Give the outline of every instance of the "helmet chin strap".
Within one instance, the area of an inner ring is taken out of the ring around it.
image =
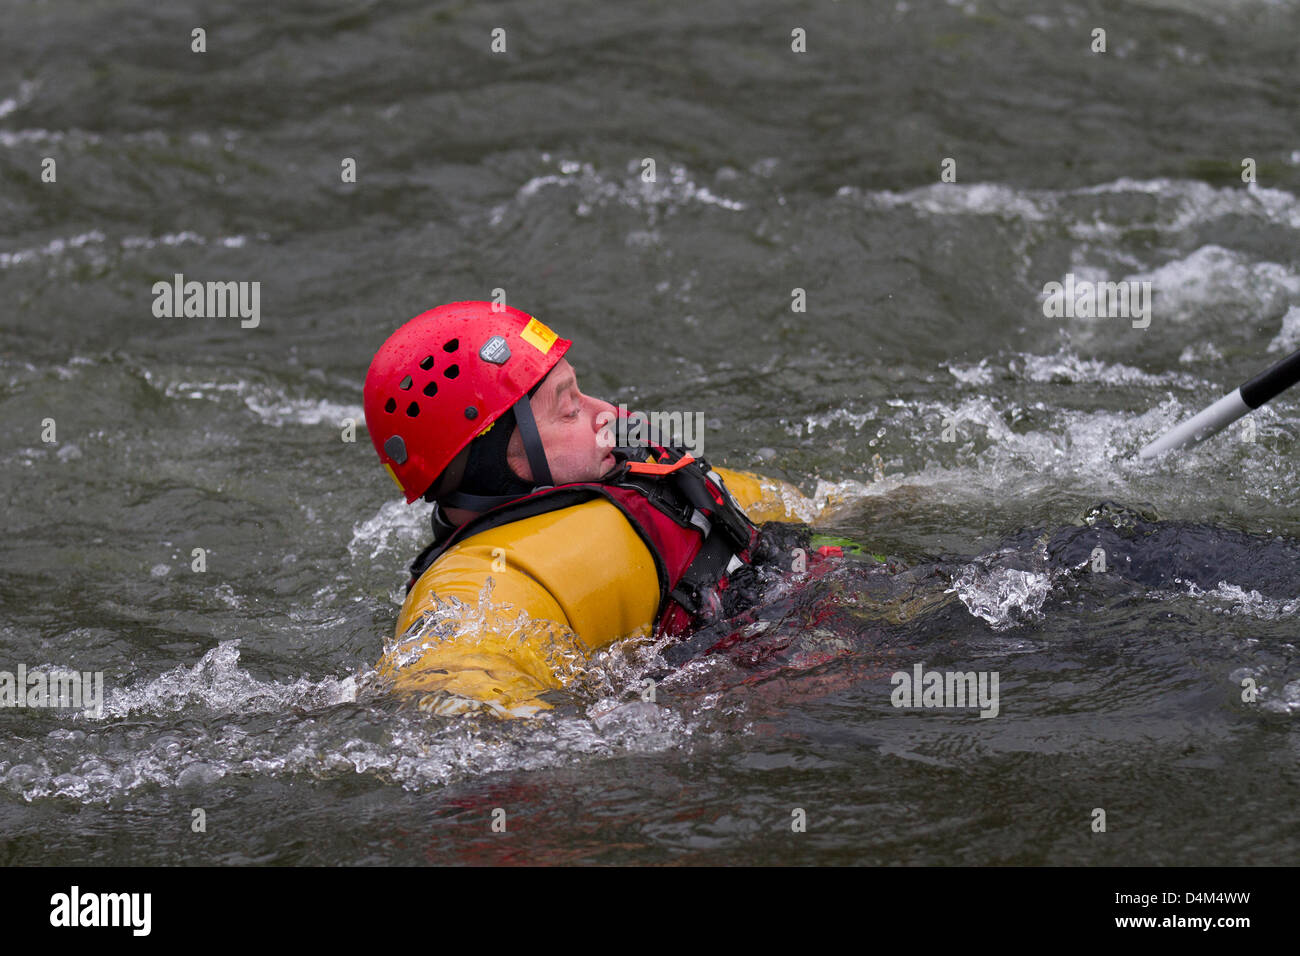
[[[531,407],[529,394],[525,394],[512,406],[516,422],[533,477],[531,493],[554,484],[542,442]],[[475,495],[457,491],[439,498],[438,504],[443,508],[448,507],[480,512],[517,500],[522,495]]]
[[[554,484],[544,449],[531,407],[529,395],[524,395],[514,406],[517,425],[531,470],[535,487],[549,487]]]

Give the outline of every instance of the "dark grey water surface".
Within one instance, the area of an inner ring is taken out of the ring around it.
[[[103,670],[108,702],[100,719],[34,710],[0,712],[0,862],[29,863],[735,862],[740,863],[1284,863],[1300,850],[1300,720],[1297,397],[1260,412],[1253,443],[1238,429],[1176,460],[1140,465],[1128,457],[1145,442],[1300,342],[1300,5],[1294,2],[697,3],[205,3],[8,3],[0,33],[0,468],[6,528],[0,547],[0,668]],[[705,411],[710,459],[787,478],[831,507],[825,526],[934,574],[907,578],[850,567],[810,587],[839,610],[822,619],[797,600],[752,647],[694,659],[661,682],[657,705],[614,708],[663,663],[630,647],[600,657],[558,711],[531,722],[437,718],[403,709],[375,686],[371,669],[394,625],[406,563],[426,539],[426,506],[403,507],[365,436],[342,442],[371,354],[396,325],[439,302],[490,297],[494,288],[577,343],[571,355],[586,391],[639,408]],[[889,673],[915,665],[1000,672],[1000,714],[893,708]],[[260,281],[262,320],[154,318],[151,284],[179,272],[192,279]],[[1042,288],[1065,277],[1152,282],[1153,321],[1044,318]],[[1093,541],[1133,552],[1104,575],[1082,569]],[[190,53],[190,30],[202,26],[209,51]],[[957,182],[938,182],[943,158],[956,159]],[[343,158],[356,158],[357,183],[340,182]],[[1107,53],[1089,51],[1095,27],[1107,30]],[[207,833],[191,833],[192,809],[206,809]],[[207,549],[207,572],[190,571],[193,548]],[[807,30],[807,54],[791,52],[793,29]],[[506,30],[507,53],[489,52],[495,27]],[[496,807],[507,811],[507,834],[489,831]],[[1242,183],[1244,157],[1256,160],[1258,184]]]

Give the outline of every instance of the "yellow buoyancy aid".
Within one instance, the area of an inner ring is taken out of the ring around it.
[[[563,686],[579,671],[589,654],[621,638],[651,634],[661,599],[654,557],[619,508],[601,497],[490,528],[453,544],[423,573],[408,593],[396,626],[395,637],[377,666],[380,673],[392,680],[396,694],[419,697],[421,709],[454,714],[481,706],[503,716],[524,716],[549,707],[538,695]],[[807,519],[813,514],[813,504],[788,483],[718,468],[728,490],[753,522]]]

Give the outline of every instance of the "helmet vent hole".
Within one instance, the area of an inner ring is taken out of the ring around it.
[[[395,411],[396,407],[396,403],[394,399],[390,397],[385,403],[384,408],[386,412],[391,413]]]
[[[459,345],[458,339],[454,338],[443,345],[443,349],[445,352],[450,353],[454,352],[458,349]]]
[[[399,384],[399,388],[403,390],[409,390],[412,386],[412,379],[410,375],[404,377]]]
[[[426,371],[432,368],[434,364],[434,357],[430,355],[423,358],[419,364],[420,368]]]
[[[414,417],[418,416],[419,410],[418,402],[411,402],[406,411],[406,412],[409,417]]]
[[[459,373],[459,369],[458,365],[453,364],[444,371],[445,376],[450,379],[455,379]]]
[[[431,381],[424,387],[423,392],[426,396],[431,397],[435,396],[437,392],[437,385],[435,381]]]

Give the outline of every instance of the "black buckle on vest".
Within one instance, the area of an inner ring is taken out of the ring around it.
[[[712,535],[707,540],[674,589],[669,595],[692,615],[714,618],[721,614],[722,606],[718,591],[718,584],[734,556],[725,535]]]
[[[752,525],[735,506],[727,491],[722,488],[718,489],[724,500],[720,505],[707,489],[708,481],[707,475],[711,468],[703,459],[672,475],[673,484],[689,502],[713,522],[715,528],[720,526],[736,552],[744,550],[750,546]]]

